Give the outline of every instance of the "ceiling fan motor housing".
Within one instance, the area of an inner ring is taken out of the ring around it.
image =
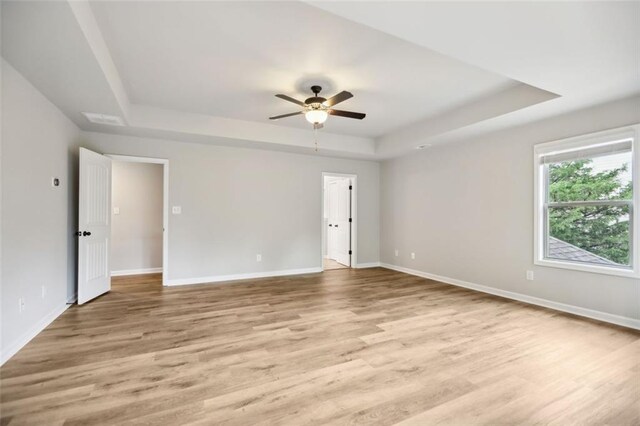
[[[318,96],[322,89],[322,87],[317,85],[315,85],[311,87],[311,91],[316,95],[305,100],[305,104],[307,105],[319,107],[322,103],[326,101],[326,98]],[[318,104],[319,105],[314,105],[314,104]]]
[[[311,97],[305,100],[305,104],[308,105],[321,104],[326,101],[326,98],[315,96],[313,97]]]

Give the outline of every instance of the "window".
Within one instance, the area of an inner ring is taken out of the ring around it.
[[[535,146],[536,197],[535,202],[535,264],[619,275],[639,276],[638,229],[638,155],[635,145],[637,127],[543,144]]]

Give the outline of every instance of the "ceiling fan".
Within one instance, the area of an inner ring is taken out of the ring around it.
[[[323,87],[315,85],[310,88],[314,95],[303,102],[283,94],[277,94],[276,97],[296,104],[302,107],[301,111],[270,117],[269,120],[275,120],[292,116],[304,114],[305,118],[313,125],[314,129],[319,129],[323,127],[323,123],[327,120],[328,115],[331,115],[362,120],[367,114],[334,109],[332,107],[354,96],[349,91],[343,91],[328,99],[318,96]]]

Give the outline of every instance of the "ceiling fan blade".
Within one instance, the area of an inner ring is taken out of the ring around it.
[[[282,94],[276,94],[275,96],[279,98],[296,104],[301,106],[305,106],[305,104],[301,101],[295,99],[289,96]]]
[[[362,120],[364,117],[365,119],[366,114],[362,113],[346,111],[333,109],[329,109],[328,112],[331,115]]]
[[[329,107],[333,106],[350,98],[354,96],[349,92],[347,91],[343,91],[326,100],[324,103],[325,106]]]
[[[298,112],[290,113],[276,116],[270,117],[268,118],[271,120],[275,120],[292,116],[303,114],[302,110]]]

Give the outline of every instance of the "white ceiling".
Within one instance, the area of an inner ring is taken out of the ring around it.
[[[469,101],[517,84],[512,80],[453,59],[395,37],[298,2],[238,2],[93,2],[92,8],[132,103],[251,121],[267,122],[269,116],[298,111],[297,106],[274,97],[275,93],[284,93],[302,100],[313,95],[303,81],[330,81],[332,87],[327,96],[342,90],[350,90],[356,96],[338,107],[344,109],[365,112],[368,116],[363,122],[333,117],[325,124],[328,131],[360,136],[377,137],[402,126],[456,107]],[[309,129],[309,124],[301,115],[275,124]]]
[[[346,89],[356,95],[338,108],[368,113],[363,121],[331,117],[319,135],[324,155],[379,159],[405,154],[422,143],[443,143],[640,93],[640,27],[636,22],[640,12],[640,3],[613,2],[609,3],[371,2],[181,2],[89,2],[63,0],[50,2],[2,2],[2,55],[83,129],[200,142],[312,153],[313,134],[302,116],[271,122],[266,117],[297,110],[295,106],[272,96],[281,92],[302,100],[311,94],[303,90],[314,81],[331,87],[324,96]],[[84,111],[121,115],[129,125],[118,129],[89,123],[79,114]]]
[[[428,137],[425,141],[433,144],[456,140],[569,112],[614,100],[630,97],[640,93],[640,1],[503,1],[497,2],[475,1],[467,2],[417,1],[401,2],[385,1],[364,3],[307,1],[315,6],[349,19],[477,66],[559,95],[557,99],[479,121],[472,125],[453,128]],[[403,129],[403,134],[387,135],[377,140],[377,155],[384,157],[402,154],[422,140],[415,135],[420,128],[413,125],[414,129]]]

